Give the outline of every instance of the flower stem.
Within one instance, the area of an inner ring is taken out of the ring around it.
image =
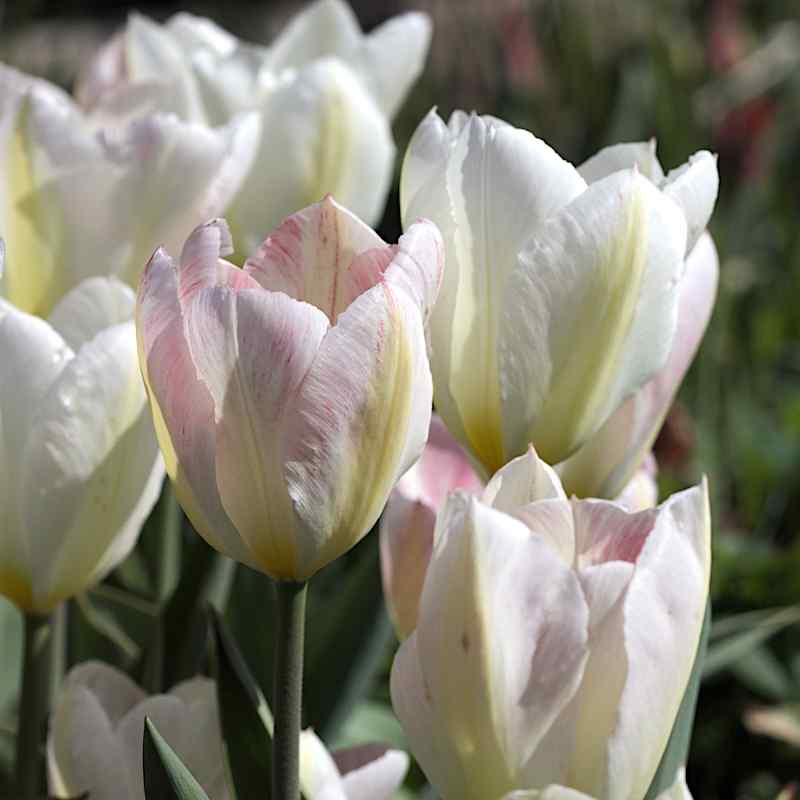
[[[65,608],[63,604],[49,614],[24,613],[24,652],[21,677],[21,692],[17,740],[16,771],[17,787],[23,800],[39,797],[44,788],[44,751],[43,742],[46,720],[63,674],[65,655]]]
[[[272,800],[299,800],[299,739],[301,728],[301,710],[306,597],[307,582],[275,581],[276,603],[276,640],[273,683],[274,730],[272,775],[273,789]]]

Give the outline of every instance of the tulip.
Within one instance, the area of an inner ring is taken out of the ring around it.
[[[532,451],[501,469],[483,500],[460,493],[452,494],[438,516],[433,557],[424,584],[416,630],[401,646],[391,672],[392,701],[416,758],[443,800],[500,798],[510,792],[560,786],[603,800],[643,800],[662,756],[694,662],[708,594],[710,559],[710,524],[706,484],[675,495],[657,508],[633,514],[610,501],[568,499],[560,495],[537,500],[537,490],[524,493],[538,469]]]
[[[395,482],[420,455],[428,431],[432,391],[423,326],[438,289],[443,263],[441,239],[434,225],[424,221],[410,227],[397,246],[386,245],[368,226],[328,197],[285,220],[241,270],[221,258],[232,250],[228,226],[219,219],[197,229],[185,243],[178,266],[163,249],[150,260],[140,286],[137,315],[141,362],[162,451],[179,500],[198,532],[216,549],[275,578],[302,582],[360,540],[376,521]]]
[[[0,299],[0,407],[2,458],[0,465],[3,523],[0,527],[0,592],[24,611],[45,615],[63,600],[94,585],[127,556],[134,545],[142,525],[158,497],[164,473],[138,368],[133,314],[134,292],[114,279],[96,278],[81,283],[61,300],[48,321],[29,315]]]
[[[713,240],[709,233],[701,233],[685,260],[685,273],[680,285],[677,328],[667,361],[655,376],[630,397],[578,451],[556,467],[567,491],[581,496],[614,497],[628,484],[654,441],[680,384],[694,357],[711,316],[717,289],[719,262]],[[663,183],[663,172],[655,156],[654,143],[638,143],[606,148],[578,169],[587,180],[604,177],[601,167],[608,171],[635,165],[652,180]],[[694,227],[704,226],[713,205],[711,190],[716,194],[716,174],[714,160],[709,157],[694,158],[687,177],[696,171],[697,193],[709,192],[703,204],[705,211]],[[674,184],[667,184],[666,192]]]
[[[663,366],[672,346],[688,234],[705,223],[707,209],[691,191],[698,169],[705,175],[714,157],[700,153],[685,173],[675,174],[666,187],[657,187],[637,168],[615,171],[591,183],[540,140],[497,119],[455,112],[447,126],[433,110],[415,131],[404,161],[401,179],[401,207],[404,223],[423,215],[441,227],[449,265],[431,323],[432,366],[436,407],[450,430],[490,475],[533,443],[540,455],[552,465],[567,458],[592,436],[621,404]]]
[[[319,0],[295,17],[269,48],[242,42],[206,19],[180,12],[161,26],[140,15],[131,15],[126,27],[103,48],[77,87],[78,98],[94,113],[105,113],[108,106],[128,105],[119,98],[157,89],[157,107],[177,113],[183,119],[221,125],[242,110],[257,110],[264,133],[256,161],[227,216],[246,253],[258,247],[264,230],[275,228],[290,213],[330,193],[372,226],[380,219],[391,182],[395,153],[390,123],[424,65],[431,34],[430,20],[424,13],[407,13],[391,19],[364,36],[352,11],[342,0]]]
[[[401,479],[391,493],[380,522],[380,547],[383,588],[389,612],[399,639],[403,640],[409,636],[417,624],[419,602],[433,547],[436,516],[451,491],[462,490],[483,497],[484,502],[491,503],[510,494],[508,470],[501,470],[486,489],[463,450],[448,431],[438,415],[433,414],[428,440],[421,458]],[[521,470],[514,472],[520,486],[512,498],[521,497],[526,501],[566,496],[557,475],[531,452],[525,462],[529,469],[528,474]],[[658,497],[655,460],[651,453],[615,501],[630,512],[655,507]],[[517,503],[506,500],[506,505],[512,507]],[[498,488],[504,485],[505,489],[501,495]]]
[[[137,285],[142,267],[159,242],[178,247],[196,225],[223,211],[239,187],[255,153],[259,122],[254,115],[239,117],[220,129],[180,122],[174,115],[158,114],[120,122],[116,127],[99,129],[97,120],[87,117],[61,89],[0,65],[0,233],[7,241],[6,267],[0,278],[0,294],[24,311],[47,317],[63,295],[85,278],[95,275],[113,275],[132,286]]]
[[[150,718],[212,800],[227,800],[231,796],[226,782],[222,739],[214,682],[200,676],[174,686],[168,694],[149,696],[123,673],[100,662],[87,662],[73,669],[66,678],[50,721],[47,749],[49,790],[57,798],[72,798],[88,792],[93,800],[144,800],[142,750],[144,718]],[[300,737],[301,784],[307,800],[388,800],[405,775],[408,760],[406,754],[373,745],[330,754],[310,728]]]

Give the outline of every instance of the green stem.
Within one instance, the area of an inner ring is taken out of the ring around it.
[[[272,800],[299,800],[299,740],[301,728],[301,710],[306,597],[307,582],[276,581],[276,642],[273,685],[274,734],[273,739],[273,789]]]
[[[21,690],[17,742],[16,771],[18,790],[24,800],[39,797],[44,785],[44,754],[43,739],[48,714],[54,700],[64,670],[65,650],[65,608],[63,604],[48,615],[26,613],[24,628],[24,652],[21,677]]]

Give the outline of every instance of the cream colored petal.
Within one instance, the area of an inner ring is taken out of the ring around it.
[[[617,171],[636,167],[641,174],[659,187],[664,178],[663,170],[656,155],[656,142],[654,138],[647,141],[617,144],[603,148],[578,167],[578,171],[587,183],[592,183],[610,175]]]
[[[534,447],[530,446],[525,454],[513,459],[496,473],[487,485],[481,498],[484,503],[507,513],[513,513],[520,507],[543,499],[567,499],[555,470],[537,457]]]
[[[574,573],[548,546],[517,520],[458,493],[451,496],[438,522],[435,549],[424,588],[416,633],[421,671],[433,713],[433,724],[427,735],[438,742],[442,762],[434,768],[443,783],[436,786],[444,796],[475,798],[497,797],[517,787],[523,770],[544,735],[570,699],[581,679],[586,652],[587,610]],[[413,709],[400,707],[394,707],[406,727]],[[407,729],[412,751],[417,752],[411,729]]]
[[[594,434],[623,401],[647,381],[666,361],[674,337],[685,244],[685,222],[677,206],[633,170],[614,174],[594,184],[566,209],[550,218],[521,253],[518,266],[504,290],[498,347],[504,447],[509,456],[522,451],[532,441],[541,457],[552,464],[563,460]]]
[[[675,201],[685,214],[688,226],[686,248],[687,255],[692,251],[709,222],[717,197],[719,181],[716,156],[707,151],[698,151],[682,166],[670,171],[666,177],[663,186],[664,193]]]
[[[283,76],[276,88],[267,95],[260,109],[263,134],[255,162],[259,168],[251,170],[228,214],[237,238],[246,252],[254,252],[266,235],[296,210],[317,202],[329,194],[369,225],[374,225],[380,219],[390,184],[395,150],[388,122],[353,71],[342,62],[326,59],[312,63],[296,72]]]

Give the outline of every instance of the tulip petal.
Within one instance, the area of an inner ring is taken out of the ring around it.
[[[178,38],[166,28],[138,13],[131,13],[125,32],[125,57],[126,73],[135,77],[136,81],[152,81],[160,83],[169,89],[168,107],[182,119],[194,122],[206,122],[189,61],[178,44]]]
[[[129,284],[136,285],[143,266],[157,245],[162,245],[169,252],[177,252],[195,225],[221,213],[248,173],[258,140],[259,128],[257,115],[249,114],[236,118],[223,128],[215,129],[180,122],[173,116],[156,116],[134,122],[120,137],[107,139],[108,157],[121,163],[121,172],[111,200],[115,218],[122,221],[121,241],[128,242],[128,249],[115,266],[115,273]]]
[[[245,263],[244,270],[263,287],[273,292],[282,292],[295,299],[310,303],[325,313],[332,324],[357,296],[377,282],[395,253],[379,236],[352,213],[328,197],[294,214],[283,222]]]
[[[675,201],[685,214],[688,227],[687,231],[686,254],[690,253],[706,228],[711,216],[716,201],[719,182],[716,157],[707,151],[699,151],[690,157],[687,163],[669,172],[663,186],[664,193]]]
[[[356,543],[376,521],[396,480],[420,454],[428,432],[432,391],[420,310],[402,289],[383,281],[355,299],[323,338],[317,358],[300,388],[287,437],[286,470],[291,498],[305,531],[298,538],[298,577],[306,577]]]
[[[628,668],[628,676],[618,707],[616,728],[608,744],[607,797],[638,798],[645,794],[664,750],[692,668],[704,617],[710,570],[710,521],[706,481],[702,485],[675,495],[657,509],[658,514],[653,530],[640,554],[625,598],[624,647]]]
[[[97,276],[84,281],[65,295],[59,302],[50,314],[49,321],[53,328],[58,331],[70,347],[76,351],[103,330],[112,326],[132,319],[135,307],[135,294],[129,287],[116,279]]]
[[[249,289],[235,293],[225,286],[199,291],[187,313],[187,335],[193,359],[214,400],[216,424],[216,473],[222,504],[241,537],[246,541],[264,570],[274,577],[289,578],[295,575],[299,558],[295,550],[296,522],[287,487],[283,464],[287,421],[300,399],[298,393],[318,352],[329,323],[320,310],[282,294]]]
[[[541,790],[523,790],[513,792],[504,796],[501,800],[596,800],[585,794],[566,787],[555,785],[550,785]]]
[[[28,437],[34,430],[33,422],[39,406],[73,353],[63,340],[45,321],[22,312],[0,299],[0,388],[0,465],[16,464],[25,450]],[[18,495],[23,486],[19,470],[4,466],[0,478],[0,526],[5,533],[0,538],[0,589],[21,608],[31,609],[33,602],[32,570],[35,566],[30,549],[29,535],[20,516]]]
[[[538,500],[551,499],[566,499],[566,495],[554,470],[537,456],[532,444],[526,454],[513,459],[496,473],[486,487],[481,498],[484,503],[507,513],[512,513],[518,508]]]
[[[578,167],[578,171],[587,183],[593,183],[618,171],[636,167],[640,173],[656,185],[660,185],[664,178],[663,170],[656,155],[656,142],[654,138],[648,141],[616,144],[602,149]]]
[[[207,49],[221,56],[230,55],[237,46],[237,39],[231,34],[208,18],[185,12],[177,12],[167,21],[166,26],[185,53],[194,55],[198,49]]]
[[[556,468],[567,490],[580,496],[614,497],[620,493],[633,475],[655,438],[682,379],[693,359],[709,321],[716,296],[719,268],[718,258],[711,235],[705,233],[689,255],[679,289],[678,321],[672,347],[666,363],[658,373],[618,409],[586,444]]]
[[[184,322],[178,296],[177,276],[173,262],[164,251],[158,250],[145,269],[137,300],[137,330],[142,373],[148,390],[156,433],[169,475],[173,482],[178,500],[195,528],[212,547],[249,566],[256,567],[256,558],[236,531],[222,506],[216,480],[215,457],[214,402],[204,382],[199,379],[184,334]]]
[[[76,797],[90,790],[93,800],[113,800],[132,796],[131,778],[126,767],[123,747],[115,735],[114,727],[99,699],[89,688],[81,685],[68,686],[61,693],[58,704],[51,718],[47,747],[47,761],[48,783],[51,794],[62,797]],[[80,730],[80,737],[74,734]]]
[[[392,17],[379,25],[366,36],[350,55],[345,58],[358,71],[376,102],[387,117],[393,118],[410,89],[422,72],[430,43],[432,31],[431,21],[426,13],[412,12]]]
[[[505,285],[517,263],[518,252],[531,233],[551,214],[585,190],[585,183],[573,168],[544,143],[525,131],[472,115],[453,141],[446,176],[449,205],[439,208],[425,208],[425,213],[440,227],[447,249],[448,269],[441,296],[431,320],[433,370],[444,389],[437,389],[437,407],[451,430],[458,435],[458,426],[449,419],[450,403],[439,403],[439,395],[448,393],[454,398],[460,424],[467,436],[469,446],[490,474],[520,452],[506,452],[495,432],[500,430],[501,412],[497,358],[501,311]]]
[[[325,746],[312,729],[308,728],[300,733],[300,785],[303,797],[325,800],[349,800],[344,790],[339,770],[335,761]]]
[[[270,49],[268,63],[269,68],[276,73],[291,67],[299,68],[315,60],[330,56],[344,56],[353,51],[363,36],[357,19],[349,5],[341,0],[317,0],[307,8],[296,15],[280,34]]]
[[[45,611],[61,600],[86,588],[100,578],[130,551],[160,492],[163,473],[138,366],[135,331],[133,321],[108,328],[79,349],[51,386],[34,419],[22,457],[20,511],[28,535],[34,573],[35,602]]]
[[[408,755],[401,751],[381,747],[381,754],[352,769],[343,769],[347,764],[345,752],[345,759],[340,760],[341,753],[337,753],[335,757],[342,773],[342,780],[347,800],[391,800],[395,792],[402,783],[408,769],[409,763]],[[357,748],[362,751],[369,748]]]
[[[305,207],[330,194],[368,224],[375,224],[380,219],[391,179],[395,150],[387,120],[351,69],[340,61],[326,59],[309,64],[297,72],[285,75],[266,98],[261,108],[262,127],[265,132],[256,158],[259,168],[250,172],[228,213],[240,241],[250,253],[255,251],[266,234],[296,209]]]
[[[579,198],[551,218],[525,248],[505,290],[499,337],[499,356],[505,448],[510,454],[522,444],[535,440],[541,457],[550,463],[561,461],[593,434],[628,395],[640,387],[667,360],[676,324],[679,279],[683,270],[685,223],[680,210],[645,179],[634,172],[618,172],[590,186]]]
[[[416,635],[424,684],[437,715],[427,735],[452,742],[433,774],[442,774],[450,795],[468,798],[496,797],[517,786],[521,771],[554,720],[569,701],[581,680],[586,653],[587,610],[575,575],[546,544],[515,519],[463,495],[452,494],[438,522],[435,551],[424,587]],[[409,708],[395,708],[405,726]],[[452,668],[453,658],[458,659],[458,670]]]

